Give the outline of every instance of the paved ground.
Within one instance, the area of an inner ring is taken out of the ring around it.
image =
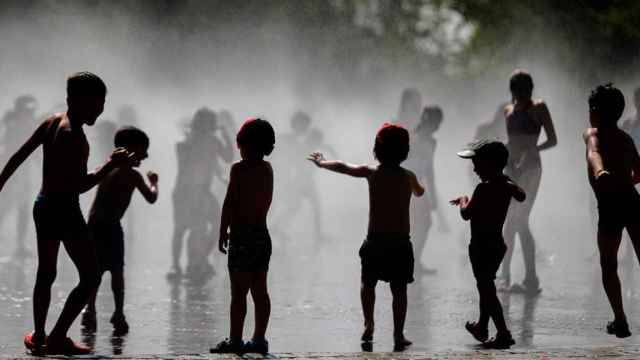
[[[100,355],[78,357],[85,359],[132,359],[155,360],[165,359],[170,360],[212,359],[216,360],[231,359],[331,359],[339,360],[360,359],[377,359],[420,360],[424,359],[473,360],[496,360],[503,359],[524,360],[589,359],[611,359],[628,360],[640,358],[640,345],[635,346],[613,347],[607,347],[584,349],[550,349],[543,351],[524,350],[496,351],[451,351],[429,352],[379,353],[278,353],[264,356],[248,354],[241,357],[232,355],[189,354],[173,355],[126,355],[104,356]],[[0,355],[0,359],[39,359],[31,356],[14,356]]]

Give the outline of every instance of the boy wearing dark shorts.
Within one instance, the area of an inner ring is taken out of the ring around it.
[[[103,111],[107,89],[103,81],[96,75],[88,72],[79,72],[67,78],[67,112],[55,114],[46,119],[20,149],[11,157],[0,175],[0,190],[23,162],[42,144],[43,150],[43,168],[42,185],[34,205],[33,213],[37,238],[38,265],[33,297],[34,331],[24,336],[24,344],[33,354],[60,354],[69,355],[90,353],[90,349],[73,341],[67,337],[68,330],[99,283],[97,264],[94,245],[90,240],[87,225],[80,209],[79,195],[91,189],[111,171],[127,161],[128,153],[123,149],[116,149],[107,163],[93,173],[87,173],[87,163],[89,152],[89,145],[83,130],[84,125],[92,126]],[[46,320],[51,298],[51,288],[56,277],[58,252],[61,242],[78,271],[80,283],[69,293],[57,322],[47,338],[45,331]]]
[[[375,286],[379,280],[389,282],[393,298],[394,339],[395,349],[400,351],[412,344],[404,335],[404,325],[407,308],[407,284],[413,282],[414,264],[413,248],[410,239],[410,218],[409,214],[411,195],[422,196],[425,190],[417,179],[414,173],[399,165],[407,158],[409,151],[409,134],[407,130],[398,125],[384,124],[377,134],[373,151],[376,158],[379,162],[378,166],[348,164],[341,161],[326,161],[322,154],[317,152],[310,155],[309,159],[321,168],[355,177],[365,178],[368,182],[370,207],[369,216],[368,234],[359,252],[362,267],[361,280],[361,299],[364,317],[364,331],[362,336],[363,346],[373,341],[374,323]]]
[[[621,338],[631,336],[623,305],[620,282],[617,272],[617,256],[622,237],[622,232],[626,228],[637,256],[640,255],[640,196],[634,186],[640,182],[640,156],[631,137],[616,125],[624,110],[625,104],[624,97],[620,90],[609,84],[599,86],[593,90],[589,98],[589,119],[591,127],[585,130],[583,136],[586,146],[586,158],[588,166],[588,176],[598,204],[598,228],[597,239],[601,265],[603,286],[614,314],[614,320],[606,325],[607,332]]]
[[[465,326],[470,333],[487,348],[502,349],[508,348],[515,343],[505,321],[502,307],[496,293],[495,280],[498,269],[505,255],[507,248],[504,242],[502,231],[511,199],[521,202],[525,200],[526,195],[522,189],[502,172],[508,161],[509,154],[505,145],[497,141],[482,140],[472,144],[468,149],[458,153],[459,157],[472,159],[474,170],[481,180],[475,189],[471,199],[465,196],[452,200],[451,204],[459,206],[462,219],[471,221],[471,240],[469,246],[469,257],[479,293],[480,316],[478,322],[467,322]],[[496,336],[487,342],[489,319],[493,319],[497,332]]]
[[[124,278],[123,274],[124,260],[124,235],[120,222],[129,205],[134,190],[138,190],[148,203],[154,203],[158,196],[158,175],[151,171],[146,174],[150,184],[148,186],[143,177],[134,167],[138,167],[142,161],[148,157],[149,138],[142,130],[131,126],[126,126],[118,130],[115,135],[114,144],[116,148],[124,148],[131,156],[131,160],[128,166],[122,166],[113,170],[101,181],[91,208],[88,223],[91,236],[96,245],[100,278],[107,271],[111,272],[111,287],[114,295],[115,309],[110,321],[114,329],[114,334],[119,335],[128,332],[129,327],[123,312],[124,296]],[[82,324],[90,330],[96,330],[96,309],[95,305],[97,288],[89,302],[86,310],[83,314]]]
[[[222,210],[219,243],[219,251],[228,255],[228,265],[231,287],[230,336],[210,350],[211,353],[268,353],[268,342],[265,337],[271,309],[270,299],[267,289],[267,275],[272,248],[271,241],[266,222],[267,215],[271,205],[273,190],[273,171],[270,163],[263,159],[274,151],[275,135],[273,128],[267,121],[260,119],[249,119],[241,127],[236,138],[242,159],[231,166],[229,182]],[[255,329],[251,340],[243,343],[243,328],[247,307],[246,297],[250,290],[255,307]]]

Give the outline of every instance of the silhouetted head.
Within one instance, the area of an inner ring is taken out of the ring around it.
[[[310,116],[306,113],[301,111],[297,111],[291,118],[291,127],[296,134],[301,134],[306,132],[309,128],[311,124],[311,120]]]
[[[137,113],[135,109],[132,105],[122,105],[118,110],[117,115],[117,119],[120,124],[125,125],[135,126],[138,122],[137,117]]]
[[[493,140],[488,140],[484,139],[470,144],[467,148],[457,153],[458,157],[471,159],[474,166],[474,170],[483,181],[494,177],[503,173],[503,170],[507,164],[509,153],[507,147],[501,142]]]
[[[419,134],[424,134],[426,135],[431,134],[438,130],[442,122],[443,118],[443,112],[439,106],[427,106],[423,109],[420,121],[415,131],[415,132]]]
[[[527,100],[531,99],[534,86],[532,78],[530,74],[525,70],[521,69],[517,69],[512,72],[510,79],[509,84],[510,91],[514,100]]]
[[[70,76],[67,80],[67,97],[68,113],[72,121],[79,121],[90,126],[94,124],[98,117],[103,111],[107,89],[105,84],[101,78],[94,74],[89,72],[79,72]]]
[[[213,132],[216,128],[217,124],[217,118],[216,113],[206,107],[198,109],[194,115],[191,125],[191,131],[192,135],[201,135]]]
[[[268,121],[258,118],[250,118],[243,123],[238,132],[236,138],[237,144],[243,159],[254,158],[261,158],[270,155],[274,148],[275,140],[275,133],[273,128]]]
[[[148,156],[149,139],[145,132],[133,126],[124,126],[117,130],[114,137],[114,144],[116,148],[121,147],[134,154],[133,158],[134,166],[139,166],[141,161],[147,158]]]
[[[34,96],[30,95],[21,95],[15,99],[14,103],[15,111],[19,112],[34,114],[37,107],[37,101]]]
[[[622,115],[624,110],[625,104],[624,96],[621,91],[610,83],[608,84],[597,86],[591,93],[588,100],[591,126],[598,128],[604,128],[615,127],[618,121]]]
[[[409,151],[409,132],[401,126],[393,124],[385,123],[378,131],[376,137],[373,151],[375,157],[381,164],[398,165],[407,159]]]
[[[640,108],[640,87],[636,87],[634,91],[634,105],[637,110],[639,110]]]

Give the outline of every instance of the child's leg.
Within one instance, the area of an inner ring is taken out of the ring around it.
[[[392,294],[392,304],[394,324],[394,338],[396,342],[400,340],[405,340],[404,333],[404,326],[406,317],[407,309],[407,283],[400,283],[392,282],[390,286]]]
[[[253,339],[258,340],[263,340],[265,337],[271,310],[271,303],[267,288],[267,271],[261,271],[252,274],[252,278],[250,291],[255,305],[255,327],[253,335]]]
[[[111,288],[113,293],[114,299],[115,307],[114,314],[123,314],[124,294],[125,290],[124,285],[124,278],[123,269],[121,268],[116,270],[115,269],[111,271]]]
[[[505,320],[502,307],[496,293],[496,288],[493,280],[484,280],[479,282],[478,287],[483,298],[485,299],[486,309],[494,323],[498,334],[504,334],[509,332]]]
[[[66,250],[75,266],[78,272],[80,280],[78,284],[69,294],[59,318],[50,334],[49,339],[53,341],[65,339],[68,330],[82,309],[88,302],[89,298],[99,285],[99,275],[95,249],[93,241],[89,241],[89,236],[84,220],[73,226],[83,226],[82,231],[76,232],[74,239],[70,239],[63,242]]]
[[[414,248],[415,264],[417,265],[418,271],[422,271],[425,268],[421,260],[426,243],[428,233],[431,223],[431,216],[424,204],[425,200],[418,197],[411,202],[411,227],[412,241]]]
[[[484,285],[482,280],[477,280],[476,285],[478,290],[479,298],[479,315],[478,326],[482,329],[488,329],[488,326],[491,315],[491,313],[488,300],[486,296],[487,293],[483,286]]]
[[[598,231],[598,246],[600,254],[600,261],[602,272],[602,278],[604,289],[614,313],[615,321],[626,321],[622,301],[620,281],[617,272],[617,257],[618,251],[621,241],[622,233],[622,229],[604,231],[600,229]]]
[[[91,295],[88,301],[87,306],[87,311],[95,313],[96,311],[96,303],[97,293],[98,293],[103,273],[100,273],[99,276],[98,285],[95,290]]]
[[[363,281],[361,285],[361,289],[360,294],[364,318],[364,327],[363,340],[370,340],[369,338],[373,336],[374,328],[374,310],[375,302],[376,298],[375,289],[376,282]]]
[[[536,261],[535,256],[536,254],[535,241],[530,229],[529,219],[532,209],[533,201],[523,204],[524,208],[522,212],[522,221],[520,225],[519,232],[520,241],[523,253],[525,269],[525,277],[524,281],[525,285],[531,284],[537,287],[538,283],[538,279],[536,269]]]
[[[519,216],[518,212],[521,205],[512,201],[510,210],[507,217],[504,229],[504,241],[507,248],[502,264],[502,271],[501,278],[505,281],[505,285],[509,286],[511,282],[511,267],[510,269],[515,243],[515,239],[518,227],[517,218]]]
[[[37,242],[38,264],[37,272],[33,296],[33,313],[35,326],[34,341],[43,342],[45,337],[45,332],[46,318],[50,303],[52,285],[56,277],[57,269],[57,260],[60,243],[58,240],[46,239],[39,238]]]
[[[250,272],[242,272],[230,271],[231,293],[230,320],[230,340],[233,342],[238,342],[242,341],[243,327],[247,309],[247,304],[246,300],[247,294],[251,285],[252,275]]]
[[[186,231],[186,227],[181,224],[176,222],[174,225],[174,229],[172,239],[172,266],[175,270],[180,268],[180,260],[182,252],[184,234]]]

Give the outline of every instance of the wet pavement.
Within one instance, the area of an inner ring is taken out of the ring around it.
[[[425,257],[439,270],[437,275],[416,276],[416,282],[409,287],[409,310],[405,335],[415,342],[408,353],[393,353],[393,358],[510,359],[536,359],[574,357],[593,358],[599,356],[617,358],[639,358],[640,299],[637,262],[624,271],[625,304],[633,336],[622,340],[605,334],[604,327],[611,314],[599,281],[598,265],[591,252],[556,252],[553,244],[547,245],[539,265],[543,292],[536,297],[503,294],[501,298],[517,345],[509,352],[482,353],[462,325],[477,316],[477,295],[463,245],[450,235],[432,239]],[[273,353],[280,357],[379,358],[392,350],[392,327],[390,295],[388,287],[379,284],[376,308],[376,331],[372,354],[362,354],[359,340],[362,322],[359,300],[359,266],[357,251],[361,241],[355,236],[342,236],[330,233],[328,241],[321,246],[314,246],[303,237],[292,237],[300,241],[284,244],[275,242],[269,281],[273,307],[268,335]],[[129,242],[126,270],[126,313],[131,329],[126,336],[113,336],[109,320],[113,307],[108,274],[104,278],[98,300],[98,327],[95,333],[83,332],[78,318],[69,335],[92,346],[99,356],[142,354],[156,354],[160,358],[176,358],[176,354],[202,354],[228,334],[229,281],[225,271],[225,259],[217,253],[214,257],[217,274],[204,284],[195,284],[188,281],[168,282],[165,277],[169,262],[167,231],[151,229],[148,241]],[[35,268],[33,257],[20,262],[9,257],[10,250],[0,251],[0,307],[0,352],[6,359],[24,355],[22,335],[32,329],[31,297]],[[47,329],[51,328],[76,277],[66,255],[61,251],[58,279],[54,285]],[[513,277],[520,280],[522,264],[515,256]],[[247,315],[246,336],[250,336],[253,321],[251,305]],[[193,358],[205,358],[209,355],[193,355]],[[572,259],[565,264],[557,259]],[[165,238],[153,245],[152,240]]]

